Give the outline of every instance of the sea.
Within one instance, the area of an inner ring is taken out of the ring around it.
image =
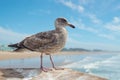
[[[120,80],[120,53],[118,52],[102,52],[98,53],[92,52],[94,53],[82,54],[72,54],[58,55],[54,55],[53,57],[54,63],[55,61],[56,66],[67,68],[71,68],[71,69],[86,73],[102,77],[107,78],[109,80]],[[0,61],[0,68],[38,68],[40,67],[39,62],[40,64],[40,57],[38,56],[39,57],[31,58],[27,59],[7,60]],[[44,56],[44,66],[49,67],[51,67],[50,60],[49,61],[49,56]],[[32,71],[30,75],[34,73]]]

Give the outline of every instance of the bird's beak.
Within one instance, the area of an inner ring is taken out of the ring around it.
[[[69,26],[73,28],[74,28],[76,27],[72,24],[68,23],[68,27]]]

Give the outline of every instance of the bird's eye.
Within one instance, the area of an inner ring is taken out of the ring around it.
[[[65,23],[68,22],[64,19],[62,19],[61,22]]]

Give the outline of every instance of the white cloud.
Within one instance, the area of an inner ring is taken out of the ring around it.
[[[87,42],[79,41],[73,38],[68,37],[67,43],[66,46],[68,48],[79,48],[92,49],[90,50],[94,49],[98,49],[109,50],[111,50],[109,51],[116,50],[114,51],[119,50],[119,46],[118,45],[114,45],[110,43],[111,44],[100,42]],[[104,34],[100,35],[102,36],[106,34]],[[103,36],[105,37],[107,36]]]
[[[81,19],[77,20],[71,19],[73,21],[71,21],[74,25],[75,23],[75,27],[76,26],[80,29],[85,31],[93,33],[97,36],[103,38],[105,38],[111,40],[115,40],[116,38],[115,34],[111,32],[110,34],[105,32],[103,32],[105,28],[103,27],[102,26],[104,26],[104,24],[102,24],[101,23],[102,30],[97,29],[86,25],[83,23]],[[117,22],[118,20],[119,19],[115,19],[114,22]]]
[[[113,35],[105,34],[98,34],[98,36],[105,38],[112,40],[115,40],[115,37]]]
[[[111,40],[117,40],[117,37],[120,32],[120,18],[118,17],[114,17],[112,21],[110,22],[105,23],[100,26],[103,26],[103,29],[109,33],[104,32],[104,34],[99,33],[98,36]]]
[[[120,31],[120,24],[106,24],[105,26],[108,30],[115,31]]]
[[[87,5],[91,3],[94,3],[96,1],[94,0],[79,0],[79,3],[83,5]]]
[[[72,9],[75,9],[76,7],[77,6],[70,1],[66,1],[66,2],[63,0],[60,1],[66,6]]]
[[[88,27],[81,21],[83,20],[72,20],[72,23],[76,25],[74,26],[76,26],[80,29],[90,32],[94,33],[98,33],[98,30],[94,28],[89,26]]]
[[[83,30],[84,30],[94,33],[98,33],[98,30],[95,29],[90,27],[80,26],[79,28]]]
[[[81,19],[77,20],[72,19],[71,23],[72,21],[73,25],[74,23],[76,27],[77,26],[79,29],[89,32],[96,34],[96,36],[103,38],[105,38],[111,40],[116,40],[117,39],[116,35],[117,36],[120,31],[120,18],[118,17],[114,17],[112,21],[111,22],[99,24],[100,25],[101,25],[101,28],[99,29],[94,28],[90,26],[87,26],[87,25],[83,23]],[[102,22],[98,20],[100,19],[96,19],[93,14],[92,16],[91,14],[91,18],[93,16],[93,20],[95,20],[99,23]],[[118,33],[116,33],[117,31]]]
[[[112,21],[113,22],[109,22],[104,25],[105,28],[112,31],[116,31],[120,32],[120,18],[118,17],[114,17]]]
[[[76,8],[79,12],[83,12],[84,10],[84,8],[83,7],[79,5],[79,6],[76,7]]]
[[[6,29],[2,27],[0,27],[0,42],[8,43],[13,42],[11,43],[19,41],[26,37],[27,36],[29,36],[27,34],[23,34],[12,31],[8,29]]]
[[[92,14],[88,14],[88,16],[91,20],[93,23],[97,24],[101,23],[101,20],[96,17],[96,15]]]
[[[119,23],[120,22],[120,18],[118,17],[114,17],[113,19],[113,23]]]
[[[99,24],[103,22],[99,19],[97,17],[95,14],[90,14],[89,12],[85,11],[85,9],[82,4],[89,3],[91,3],[91,1],[85,0],[81,0],[81,4],[80,2],[79,5],[78,5],[74,3],[70,0],[59,0],[59,2],[60,2],[64,5],[70,8],[79,12],[80,13],[85,13],[83,15],[90,19],[91,21],[92,22],[96,24]],[[92,0],[92,4],[94,1],[95,0]]]
[[[84,12],[84,7],[80,5],[77,5],[72,2],[69,0],[70,1],[60,0],[61,3],[70,8],[74,10],[76,10],[81,13],[82,12]]]

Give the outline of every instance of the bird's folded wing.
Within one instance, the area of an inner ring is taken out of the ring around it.
[[[57,37],[56,33],[53,32],[55,31],[50,31],[48,32],[42,32],[31,36],[26,38],[23,43],[24,46],[32,50],[39,49],[40,47],[44,47],[45,45],[50,44],[54,42],[55,42],[55,41]]]

